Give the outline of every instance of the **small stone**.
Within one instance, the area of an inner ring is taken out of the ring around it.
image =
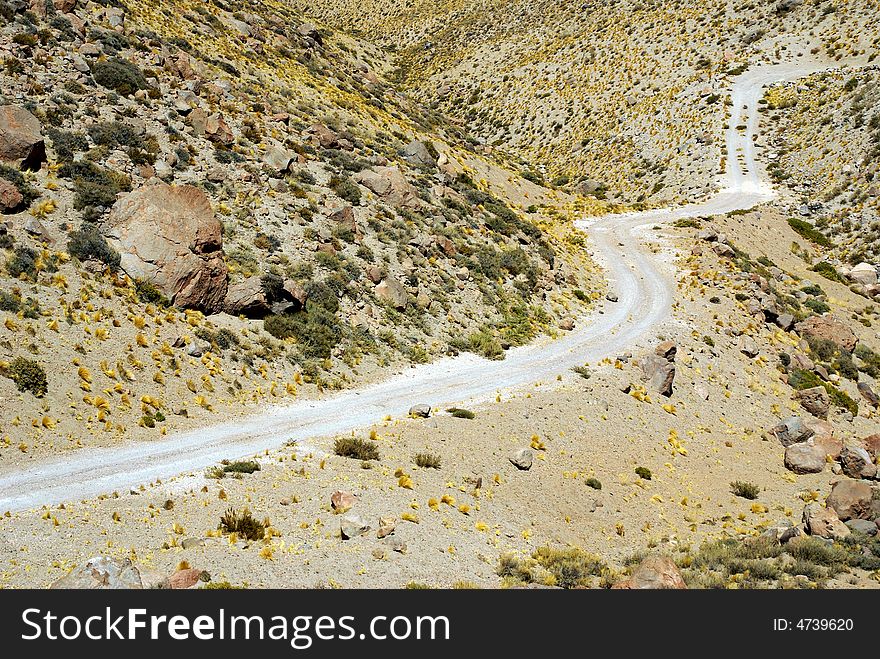
[[[184,549],[188,549],[196,547],[200,547],[205,545],[204,539],[200,538],[191,537],[183,540],[181,544]]]
[[[423,403],[414,405],[409,408],[409,415],[412,417],[417,417],[426,418],[430,417],[432,409],[430,405]]]
[[[516,467],[521,470],[529,470],[532,465],[534,456],[533,451],[529,448],[520,448],[512,453],[509,457],[509,461]]]
[[[357,497],[351,493],[343,491],[336,491],[331,494],[331,504],[334,510],[347,510],[354,506],[357,501]]]
[[[359,516],[352,515],[344,517],[341,521],[340,530],[342,539],[347,540],[362,535],[370,530],[369,524]]]
[[[407,549],[407,546],[405,542],[399,538],[394,536],[390,536],[383,539],[383,544],[392,550],[399,553],[406,553]]]

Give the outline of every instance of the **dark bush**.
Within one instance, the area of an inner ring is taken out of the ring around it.
[[[251,474],[262,469],[257,461],[250,461],[244,461],[224,462],[222,468],[225,473]]]
[[[92,69],[92,74],[96,82],[106,88],[111,89],[124,96],[129,96],[140,90],[149,88],[142,72],[136,65],[121,58],[111,58],[111,59],[97,62]]]
[[[454,418],[467,419],[475,419],[475,413],[469,410],[461,408],[453,407],[447,409],[447,412],[451,414]]]
[[[641,466],[635,469],[635,473],[641,478],[645,480],[652,480],[652,474],[651,470],[645,467]]]
[[[375,460],[379,460],[380,456],[377,446],[374,442],[352,437],[340,437],[335,440],[334,447],[334,453],[339,456],[353,458],[364,461]]]
[[[419,453],[414,456],[414,463],[421,468],[428,468],[439,469],[441,465],[441,460],[440,456],[431,453],[423,452],[424,453]]]
[[[13,258],[8,261],[6,265],[7,270],[12,277],[19,278],[23,275],[29,279],[35,280],[37,276],[36,262],[37,258],[37,252],[29,247],[23,246],[15,247]]]
[[[291,314],[269,315],[264,320],[264,329],[273,336],[280,339],[294,338],[306,358],[329,358],[334,347],[338,344],[342,337],[342,331],[335,315],[320,306],[308,304],[306,310]]]
[[[788,224],[793,230],[804,238],[821,246],[830,247],[834,244],[830,240],[810,223],[799,218],[788,218]]]
[[[61,162],[71,162],[77,153],[87,151],[89,147],[89,143],[85,134],[81,132],[64,131],[56,128],[50,128],[47,132],[58,159]]]
[[[119,253],[110,246],[104,237],[93,225],[83,224],[79,230],[70,233],[66,251],[81,261],[92,259],[100,261],[114,270],[119,267],[121,258]]]
[[[743,481],[735,481],[730,483],[732,493],[736,496],[751,500],[757,499],[760,493],[760,487],[755,484]]]
[[[117,193],[131,190],[131,182],[128,176],[101,167],[89,161],[66,162],[59,170],[60,175],[73,181],[76,194],[74,200],[74,207],[78,210],[101,207],[108,208],[115,202]]]
[[[240,536],[252,541],[262,540],[265,536],[265,531],[267,526],[266,522],[262,522],[254,518],[249,510],[246,508],[237,513],[234,509],[230,508],[221,516],[220,527],[223,532],[228,534],[235,533]]]
[[[44,396],[48,390],[48,383],[46,373],[42,366],[38,362],[21,357],[16,357],[3,374],[15,383],[19,391],[28,391],[38,398]]]
[[[170,302],[158,288],[146,279],[138,278],[134,280],[135,291],[138,297],[141,302],[163,306],[170,306]]]
[[[344,177],[332,176],[329,182],[329,185],[339,197],[354,205],[360,204],[361,196],[361,191],[357,184],[349,177]]]

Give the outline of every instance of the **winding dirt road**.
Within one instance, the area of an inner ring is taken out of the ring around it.
[[[731,90],[733,116],[725,136],[728,154],[721,192],[707,201],[678,208],[607,216],[577,222],[593,240],[595,258],[606,267],[610,287],[619,298],[591,317],[581,319],[577,328],[562,338],[510,350],[505,360],[495,363],[468,353],[412,369],[378,384],[313,401],[303,401],[276,408],[242,420],[175,435],[155,441],[132,443],[113,448],[85,449],[24,471],[0,473],[0,511],[20,511],[44,505],[90,498],[100,494],[203,469],[225,458],[245,457],[296,439],[304,452],[312,449],[302,442],[308,438],[346,432],[380,421],[385,415],[404,416],[412,403],[427,402],[435,406],[476,404],[494,398],[496,392],[551,379],[572,366],[618,353],[649,335],[670,314],[673,295],[672,278],[662,273],[658,256],[645,252],[638,236],[644,228],[682,218],[717,214],[751,207],[772,199],[774,193],[759,171],[753,140],[758,122],[758,102],[765,84],[798,77],[825,67],[819,65],[801,64],[758,67],[737,79]]]

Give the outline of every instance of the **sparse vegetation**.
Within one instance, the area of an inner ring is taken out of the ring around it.
[[[339,456],[351,458],[363,461],[379,460],[380,457],[377,445],[373,442],[353,437],[340,437],[335,440],[334,445],[334,453]]]
[[[453,407],[446,410],[450,414],[455,418],[466,419],[474,419],[476,415],[473,411],[461,408]]]
[[[750,500],[753,500],[757,499],[760,493],[760,487],[753,483],[737,480],[730,483],[732,493],[736,496]]]
[[[441,459],[439,455],[425,452],[419,452],[414,457],[414,463],[421,468],[426,468],[439,469],[441,465]]]
[[[239,512],[230,508],[221,516],[220,527],[223,532],[227,534],[235,534],[239,537],[254,541],[261,540],[265,537],[266,530],[269,525],[268,520],[260,521],[254,518],[249,509],[245,508]]]
[[[38,362],[22,357],[17,357],[6,367],[2,369],[2,374],[13,381],[19,391],[28,392],[39,398],[45,396],[48,391],[48,381],[46,373],[44,369]]]

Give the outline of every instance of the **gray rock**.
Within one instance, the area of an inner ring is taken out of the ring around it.
[[[807,441],[790,445],[785,449],[784,463],[787,469],[797,474],[818,473],[824,470],[826,464],[824,448],[814,445],[811,439]]]
[[[788,446],[806,441],[815,434],[812,428],[807,427],[799,416],[790,416],[778,425],[773,427],[770,431],[783,446]]]
[[[398,309],[402,309],[406,308],[408,301],[408,296],[404,287],[394,279],[386,277],[375,288],[375,296],[381,301],[386,302]]]
[[[830,407],[830,397],[824,387],[818,386],[811,388],[802,390],[797,393],[797,397],[802,407],[810,413],[820,418],[826,418]]]
[[[391,535],[384,538],[382,542],[385,546],[393,551],[400,553],[406,553],[407,549],[407,544],[401,539],[393,535]]]
[[[344,516],[340,523],[340,532],[343,540],[347,540],[367,533],[370,529],[369,525],[362,517],[355,515]]]
[[[867,450],[862,446],[853,442],[847,442],[840,454],[840,463],[844,474],[852,478],[874,478],[877,473],[877,468]]]
[[[880,403],[880,399],[867,382],[859,382],[857,385],[858,390],[862,397],[872,406],[877,407]]]
[[[750,358],[756,357],[760,351],[756,341],[752,337],[744,336],[741,341],[740,352]]]
[[[652,389],[659,394],[666,396],[670,396],[673,391],[673,384],[676,372],[675,363],[661,356],[655,354],[649,355],[640,361],[639,365],[643,373],[643,379],[648,380]]]
[[[805,506],[802,519],[805,526],[809,533],[814,536],[830,539],[840,539],[849,535],[850,531],[843,522],[841,522],[833,509],[823,507],[818,503],[813,502]]]
[[[533,463],[534,454],[530,448],[520,448],[513,452],[509,457],[509,461],[516,467],[521,470],[529,470]]]
[[[422,403],[411,406],[409,410],[409,415],[417,417],[426,418],[430,417],[432,408],[429,404]]]
[[[775,322],[777,326],[786,331],[790,330],[793,326],[795,320],[793,315],[786,313],[778,315]]]
[[[181,544],[184,549],[189,549],[197,547],[205,546],[205,540],[201,538],[191,537],[183,540]]]
[[[878,534],[878,527],[874,522],[867,520],[857,519],[853,519],[845,522],[846,526],[853,532],[871,536]]]
[[[404,159],[411,164],[418,166],[428,167],[432,167],[436,165],[436,161],[429,148],[423,141],[417,140],[413,140],[402,149],[401,154]]]

